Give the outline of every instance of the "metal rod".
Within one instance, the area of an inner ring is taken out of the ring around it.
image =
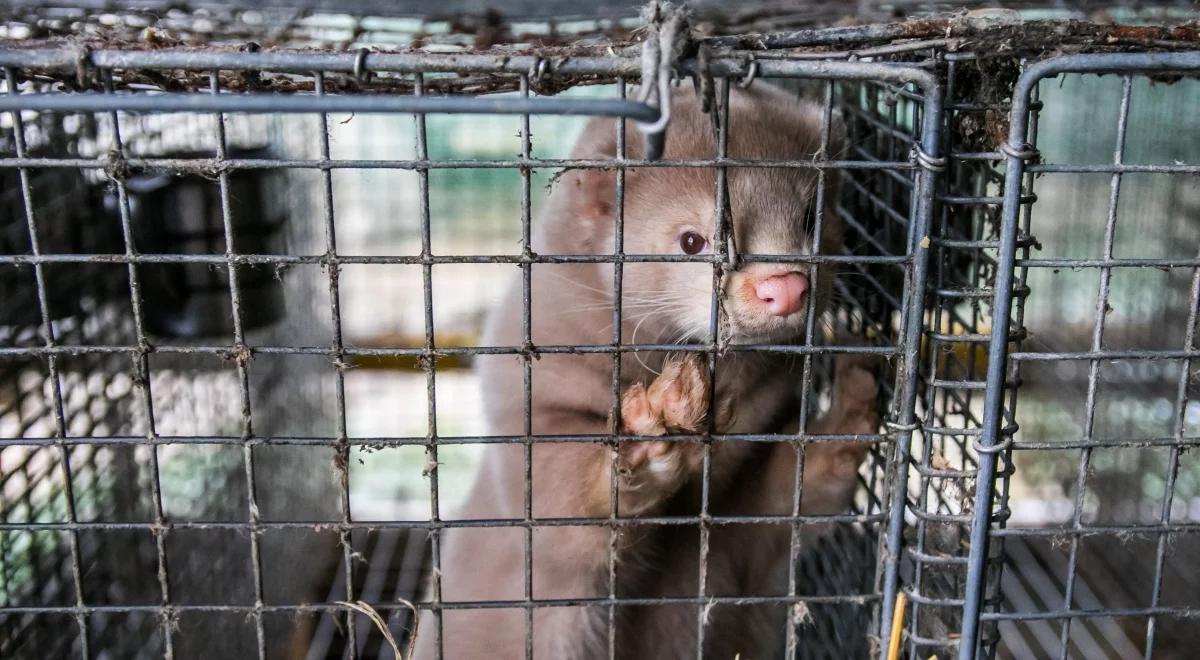
[[[903,541],[904,517],[910,456],[920,370],[920,349],[924,310],[923,300],[928,270],[928,248],[924,240],[930,233],[933,199],[936,192],[936,171],[924,169],[918,173],[918,187],[914,197],[913,221],[907,235],[909,254],[912,259],[911,277],[906,286],[901,331],[902,360],[897,379],[897,414],[894,454],[890,462],[892,488],[889,497],[890,514],[885,547],[880,560],[885,566],[879,637],[881,641],[891,638],[891,621],[900,579],[899,573]],[[932,159],[938,158],[941,146],[941,127],[943,115],[943,88],[938,80],[927,80],[919,83],[925,99],[921,130],[921,149]]]
[[[60,48],[0,48],[0,66],[29,68],[51,71],[76,72],[81,64],[92,68],[202,71],[221,70],[250,70],[305,74],[315,71],[350,73],[360,72],[416,73],[490,73],[527,74],[544,60],[538,55],[486,55],[419,53],[368,53],[364,61],[359,61],[359,53],[271,52],[168,50],[126,50],[98,49],[85,53],[73,47]],[[933,73],[908,64],[824,61],[764,60],[756,61],[760,77],[836,78],[898,82],[933,81]],[[640,76],[641,60],[637,55],[626,56],[572,57],[553,60],[551,73],[559,75],[595,75],[634,78]],[[746,77],[751,63],[743,56],[713,57],[708,63],[707,73],[715,77]],[[680,73],[690,75],[698,71],[696,59],[684,59],[677,66]]]
[[[217,94],[210,95],[182,92],[127,94],[57,94],[41,93],[0,96],[0,111],[23,110],[49,112],[213,112],[236,113],[365,113],[482,114],[536,114],[579,116],[614,116],[648,122],[657,121],[659,113],[657,109],[639,102],[608,99],[532,98],[515,98],[491,96],[459,97],[371,95],[300,95],[271,93]]]
[[[418,172],[420,203],[420,222],[422,269],[422,298],[424,313],[424,347],[429,357],[423,358],[422,366],[426,376],[426,464],[433,468],[428,471],[430,482],[430,522],[441,522],[439,478],[438,474],[440,437],[438,431],[436,397],[436,360],[430,355],[436,348],[433,309],[434,304],[432,263],[429,259],[432,255],[432,245],[428,170]],[[436,528],[430,531],[431,562],[430,595],[434,610],[435,659],[443,659],[445,642],[443,616],[439,606],[442,602],[441,535]],[[428,160],[428,137],[425,114],[414,114],[416,134],[415,154],[418,160]],[[417,72],[414,83],[414,94],[420,97],[424,92],[424,76]]]
[[[231,303],[234,347],[233,352],[240,394],[240,412],[243,440],[253,437],[252,395],[249,374],[249,362],[253,354],[245,342],[245,332],[242,319],[242,302],[239,268],[232,262],[236,244],[228,171],[218,175],[225,264]],[[258,501],[254,446],[249,443],[243,443],[243,457],[247,495],[247,513],[250,524],[250,555],[255,609],[252,614],[255,629],[258,660],[266,660],[266,639],[261,608],[264,604],[260,537],[257,527],[261,516]],[[223,159],[228,152],[224,114],[216,112],[213,127],[216,140],[216,159]],[[219,71],[211,71],[209,77],[211,95],[216,96],[220,92]],[[353,625],[350,633],[353,640]]]

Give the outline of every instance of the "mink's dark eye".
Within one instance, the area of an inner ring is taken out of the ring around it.
[[[693,255],[697,254],[703,250],[707,243],[706,238],[695,232],[689,231],[684,233],[680,237],[680,247],[685,254],[689,255]]]

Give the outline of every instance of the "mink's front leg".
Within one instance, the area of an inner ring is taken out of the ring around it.
[[[670,498],[702,468],[704,446],[696,441],[666,439],[622,442],[613,456],[613,449],[592,443],[548,443],[534,447],[535,506],[546,517],[607,519],[612,511],[612,467],[616,467],[617,511],[621,519],[659,513]],[[533,593],[537,599],[591,598],[608,594],[607,577],[611,560],[620,565],[632,561],[648,530],[634,526],[620,526],[614,534],[610,526],[557,524],[535,527],[533,535]],[[660,374],[649,385],[633,384],[622,394],[620,434],[647,436],[701,433],[708,425],[709,375],[696,355],[667,359]],[[604,613],[581,607],[540,607],[535,614],[535,656],[548,658],[589,657],[579,651],[599,643],[594,626]],[[538,475],[555,482],[559,486],[538,491]],[[574,487],[565,487],[566,479],[575,479]]]
[[[877,376],[882,362],[873,356],[860,354],[843,354],[836,357],[831,408],[809,426],[808,433],[816,435],[873,435],[879,428],[880,420],[876,405],[878,390]],[[803,478],[803,495],[802,512],[806,514],[837,514],[847,512],[858,484],[858,470],[871,446],[865,442],[844,441],[838,442],[821,441],[807,445]],[[790,446],[781,445],[776,448],[778,455],[771,463],[769,479],[777,486],[770,491],[777,501],[767,507],[791,511],[796,455]]]

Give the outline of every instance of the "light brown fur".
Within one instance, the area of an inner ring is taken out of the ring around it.
[[[538,442],[532,448],[532,514],[534,518],[609,517],[611,466],[618,466],[620,516],[698,514],[703,446],[692,442],[623,443],[617,455],[604,444]],[[677,254],[679,233],[696,230],[712,242],[715,174],[711,168],[647,168],[632,169],[625,177],[625,254]],[[707,340],[713,267],[705,263],[627,263],[624,270],[623,343],[672,343]],[[804,221],[817,182],[813,170],[734,167],[727,171],[737,250],[743,254],[810,254],[812,241]],[[649,435],[702,431],[708,425],[708,373],[697,357],[624,354],[621,363],[623,432]],[[531,320],[534,345],[610,344],[612,340],[612,266],[608,264],[533,265]],[[532,363],[533,435],[608,434],[613,361],[609,355],[543,355]],[[795,359],[731,352],[718,360],[716,430],[734,433],[795,432],[800,371]],[[712,515],[790,514],[797,455],[791,443],[728,442],[712,443],[709,510]],[[443,601],[524,600],[524,528],[489,528],[444,530],[441,549]],[[699,538],[696,525],[622,527],[615,544],[619,597],[694,597],[698,594]],[[761,83],[751,91],[731,93],[729,155],[734,158],[812,159],[819,147],[820,110]],[[558,184],[542,214],[534,249],[541,254],[612,254],[615,172],[569,171]],[[533,533],[532,595],[533,599],[606,598],[610,545],[608,526],[536,526]],[[785,584],[790,524],[713,526],[708,561],[707,596],[780,595]],[[618,608],[617,658],[695,658],[698,607],[683,605]],[[526,619],[521,609],[445,610],[442,641],[447,659],[523,659]],[[807,267],[757,262],[728,273],[723,282],[724,329],[735,343],[795,343],[804,335],[804,312],[782,319],[754,311],[753,278]],[[785,614],[780,606],[716,606],[706,621],[706,656],[764,659],[781,654]],[[607,658],[606,607],[536,608],[532,643],[537,660]],[[802,512],[811,514],[844,512],[849,505],[865,448],[862,444],[818,443],[806,447]],[[461,517],[473,519],[524,519],[525,463],[522,445],[491,445]],[[859,361],[841,360],[832,409],[807,429],[814,433],[870,433],[876,430],[874,377]],[[491,434],[524,434],[523,365],[516,357],[482,359],[480,367]],[[710,158],[714,153],[710,122],[689,91],[675,92],[665,158]],[[521,288],[518,282],[489,322],[488,345],[522,345]],[[587,126],[573,156],[604,159],[615,155],[614,122],[596,119]],[[842,239],[833,207],[837,180],[829,177],[821,252],[834,253]],[[431,614],[423,617],[416,658],[432,659],[436,635]],[[830,272],[816,274],[818,304],[827,296]],[[630,158],[641,154],[640,138],[628,129]],[[834,123],[832,152],[840,137]]]

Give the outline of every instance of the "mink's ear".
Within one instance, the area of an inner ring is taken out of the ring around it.
[[[616,120],[609,118],[592,118],[585,126],[572,150],[571,157],[578,159],[598,159],[614,158],[616,154]]]
[[[571,215],[585,222],[591,227],[595,228],[612,225],[616,200],[616,176],[614,170],[594,169],[570,170],[562,179],[560,185],[564,186]]]
[[[564,186],[571,214],[587,223],[588,227],[593,230],[612,226],[616,201],[616,169],[581,168],[568,171],[562,178],[560,185]],[[615,159],[616,155],[617,128],[616,120],[608,118],[596,118],[587,123],[571,155],[573,159],[602,161]],[[627,124],[626,133],[627,157],[636,158],[640,149],[640,137],[637,130]]]

